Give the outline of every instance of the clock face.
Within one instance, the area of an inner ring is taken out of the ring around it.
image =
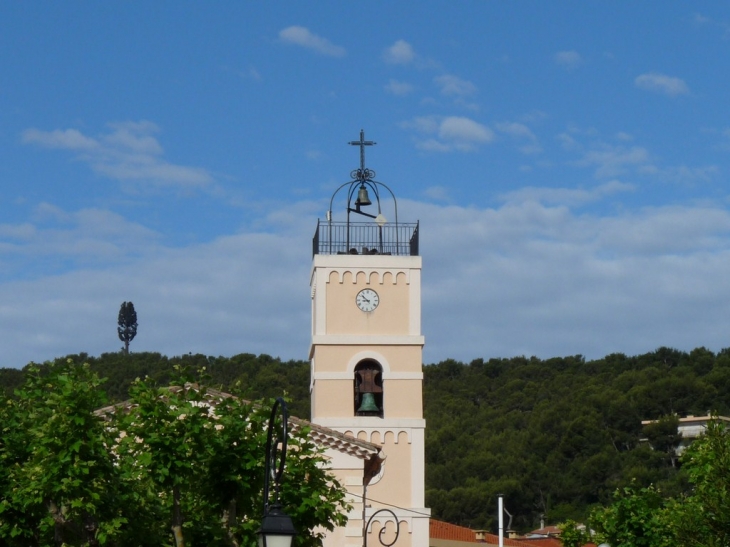
[[[379,302],[379,296],[374,290],[370,289],[363,289],[357,294],[356,299],[356,303],[359,309],[365,312],[371,312],[378,306]]]

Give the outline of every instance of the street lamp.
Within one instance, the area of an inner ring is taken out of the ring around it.
[[[400,524],[396,515],[393,511],[383,508],[385,509],[380,509],[371,515],[364,527],[364,539],[363,546],[367,547],[368,530],[372,521],[376,515],[386,512],[391,514],[394,519],[396,524],[395,536],[391,542],[387,543],[383,540],[383,536],[386,530],[385,526],[382,526],[379,532],[378,537],[379,542],[385,547],[390,547],[397,542],[399,534],[399,526]]]
[[[288,430],[288,414],[285,401],[281,398],[277,398],[272,408],[267,434],[264,486],[264,502],[262,523],[259,532],[259,547],[290,547],[293,538],[296,533],[291,519],[281,508],[279,501],[280,483],[284,468],[287,448]],[[274,496],[273,503],[269,504],[270,483],[273,478]],[[275,426],[279,408],[281,412],[281,428],[279,431]],[[273,439],[275,429],[277,429],[275,439]]]

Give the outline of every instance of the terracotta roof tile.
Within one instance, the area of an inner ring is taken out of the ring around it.
[[[476,543],[476,536],[474,531],[465,527],[455,525],[434,519],[430,519],[429,526],[430,537],[436,539],[453,540]]]
[[[372,463],[373,467],[379,468],[379,461],[385,460],[385,456],[378,445],[352,437],[326,427],[318,425],[289,415],[289,423],[293,429],[308,428],[310,438],[315,444],[347,454]],[[130,400],[119,403],[99,409],[94,413],[102,417],[123,410],[129,410],[133,405]],[[215,406],[215,401],[232,397],[233,395],[207,387],[206,394],[210,405]],[[173,386],[166,388],[174,393],[180,390],[181,386]],[[198,384],[185,384],[189,388],[198,389]]]
[[[484,543],[491,545],[499,545],[499,539],[498,535],[486,533],[479,533],[483,540],[477,540],[477,532],[469,528],[455,525],[434,519],[430,519],[429,525],[430,535],[431,539],[439,539],[479,544]],[[551,543],[540,544],[535,542],[535,540],[511,539],[504,536],[502,544],[506,547],[527,547],[539,545],[539,547],[561,547],[560,541],[552,538],[548,539],[543,538],[539,541],[545,541]]]

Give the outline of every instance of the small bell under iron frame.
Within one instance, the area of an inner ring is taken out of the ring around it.
[[[372,203],[369,197],[367,189],[362,183],[358,191],[358,196],[355,205],[358,207],[371,205]]]

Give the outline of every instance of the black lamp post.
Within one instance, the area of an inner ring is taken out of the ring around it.
[[[277,398],[273,406],[268,426],[266,448],[265,474],[264,481],[264,502],[262,523],[259,532],[259,547],[290,547],[293,538],[296,533],[291,519],[281,508],[279,501],[279,494],[281,479],[284,468],[287,448],[288,430],[288,414],[285,401],[281,398]],[[270,485],[273,478],[274,494],[273,503],[269,504]],[[281,430],[276,428],[277,412],[280,408],[281,414]],[[274,440],[274,433],[276,429],[276,437]]]
[[[395,536],[391,542],[387,543],[383,540],[383,536],[386,530],[385,526],[382,526],[378,535],[378,539],[381,545],[385,547],[390,547],[396,543],[399,535],[399,522],[396,514],[389,509],[380,509],[372,514],[365,525],[364,530],[364,539],[363,543],[364,547],[367,547],[368,530],[372,521],[377,514],[384,513],[390,513],[394,519],[396,524]]]

